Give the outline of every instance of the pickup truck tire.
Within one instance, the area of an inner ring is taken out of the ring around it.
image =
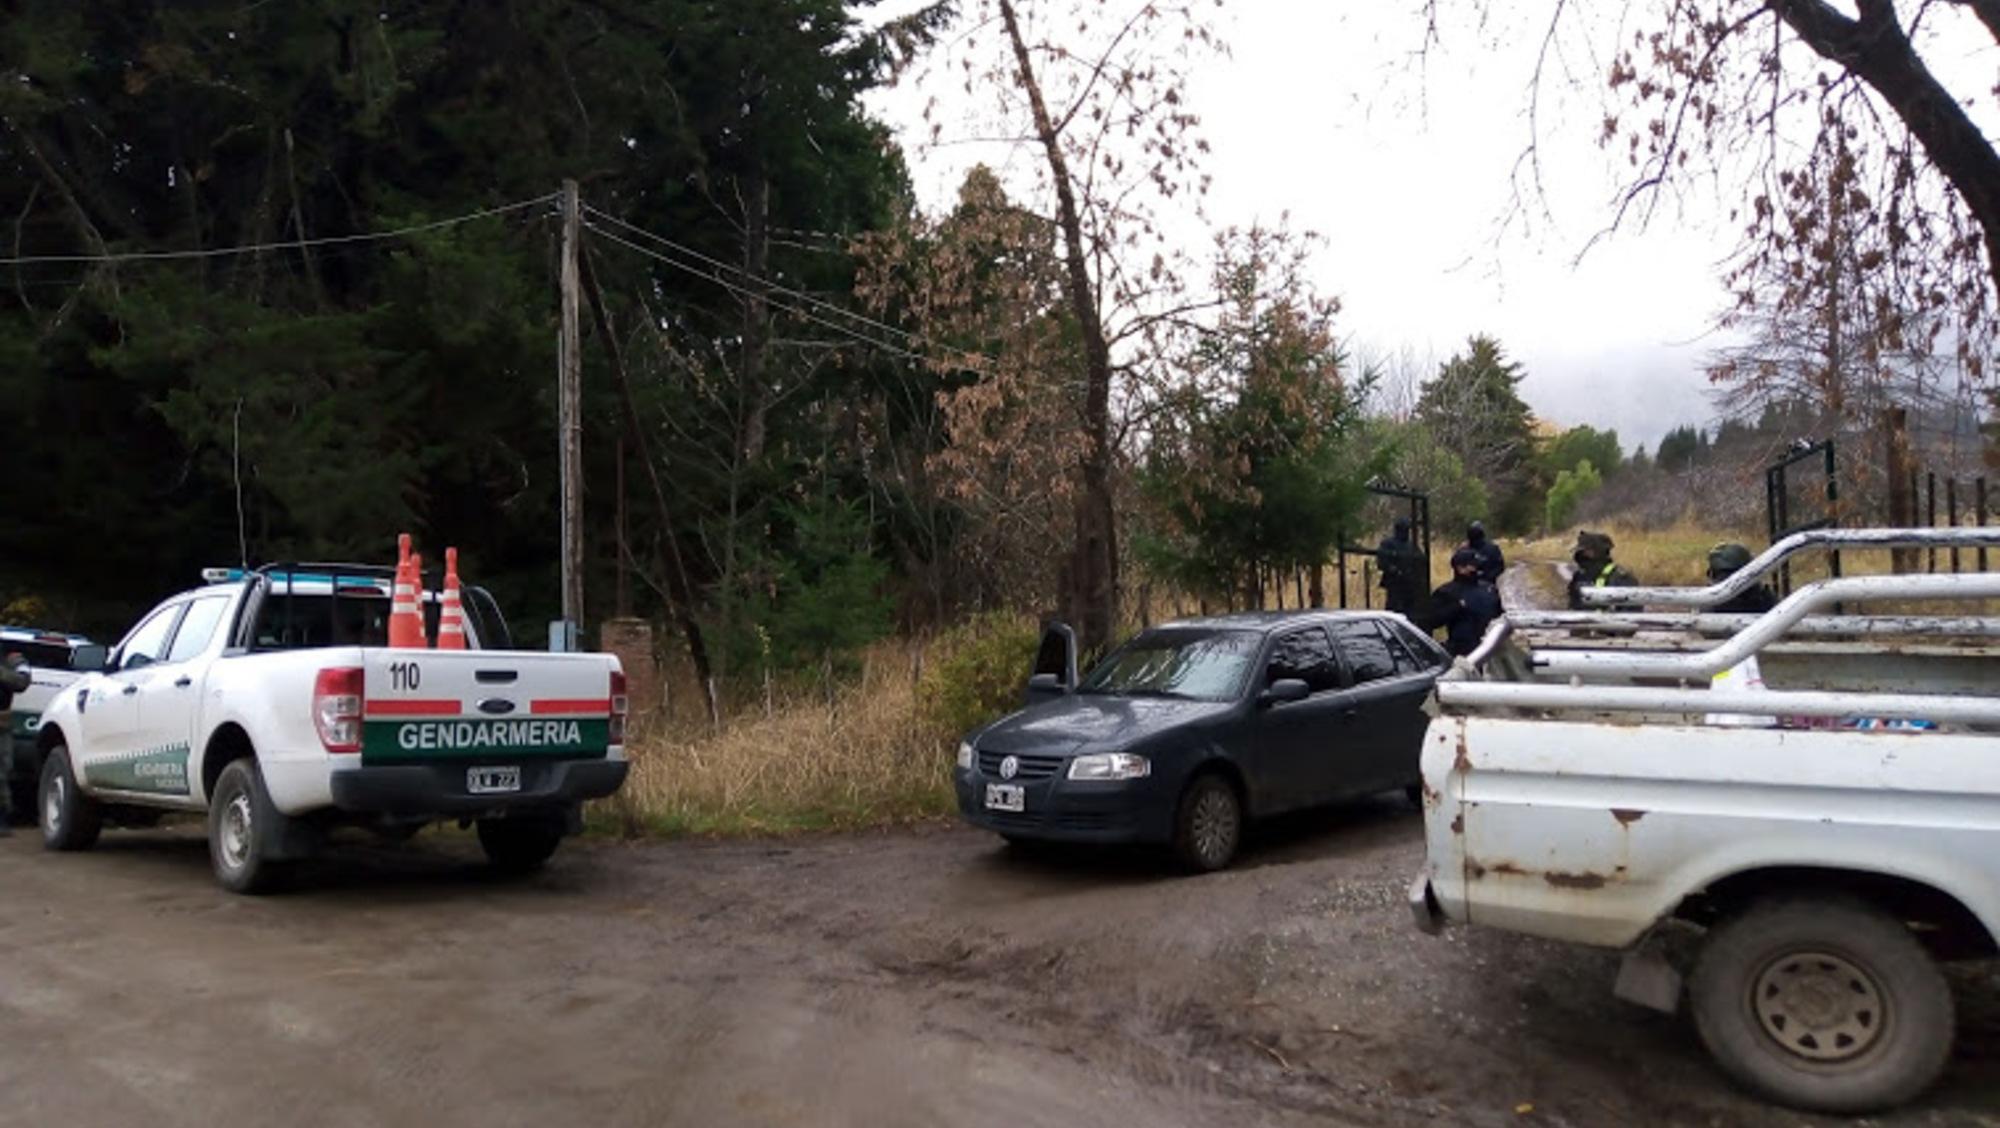
[[[273,804],[254,759],[242,758],[230,762],[221,772],[210,800],[208,816],[208,843],[213,871],[219,884],[234,894],[260,894],[277,888],[290,868],[274,858],[282,815]]]
[[[1690,986],[1692,1009],[1702,1040],[1722,1068],[1743,1085],[1772,1100],[1799,1109],[1844,1114],[1878,1111],[1910,1100],[1932,1084],[1946,1064],[1954,1034],[1954,1002],[1935,961],[1900,921],[1859,901],[1828,897],[1763,901],[1713,928],[1698,958]]]
[[[1211,772],[1197,776],[1184,790],[1178,806],[1174,825],[1173,850],[1183,866],[1197,873],[1220,871],[1232,862],[1240,845],[1243,827],[1242,803],[1234,787],[1223,776]]]
[[[65,852],[86,850],[96,843],[102,831],[102,811],[99,805],[81,791],[74,776],[65,745],[57,744],[49,750],[43,761],[36,809],[41,826],[44,847],[52,851]]]
[[[481,847],[493,868],[504,874],[517,875],[535,871],[546,863],[560,845],[564,832],[563,824],[553,820],[531,819],[482,819],[477,822],[477,834]]]

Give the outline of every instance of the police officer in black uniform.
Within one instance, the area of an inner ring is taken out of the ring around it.
[[[1488,536],[1482,522],[1474,520],[1468,527],[1465,544],[1461,546],[1461,550],[1469,550],[1476,556],[1479,579],[1490,585],[1496,585],[1505,568],[1505,560],[1501,549]]]
[[[1391,535],[1380,542],[1377,551],[1377,564],[1380,575],[1379,586],[1384,590],[1384,609],[1409,616],[1413,613],[1421,581],[1422,559],[1411,539],[1411,521],[1400,517],[1393,522]]]
[[[1427,630],[1446,629],[1445,647],[1454,657],[1469,655],[1479,644],[1491,622],[1501,615],[1501,605],[1496,586],[1480,578],[1480,559],[1470,548],[1460,547],[1452,557],[1453,579],[1432,592],[1429,611],[1422,624]]]

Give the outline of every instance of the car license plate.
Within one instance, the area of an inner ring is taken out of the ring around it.
[[[476,767],[467,769],[467,789],[469,793],[479,794],[511,793],[520,791],[520,769],[515,766],[500,767]]]
[[[1024,789],[1021,785],[1001,784],[986,784],[985,805],[987,809],[1018,813],[1024,811]]]

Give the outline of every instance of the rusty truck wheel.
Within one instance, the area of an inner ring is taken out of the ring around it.
[[[1847,1114],[1881,1110],[1908,1101],[1931,1085],[1944,1067],[1954,1035],[1953,998],[1934,960],[1900,921],[1859,901],[1831,897],[1765,901],[1718,925],[1707,938],[1689,988],[1699,1033],[1718,1064],[1741,1084],[1774,1101],[1800,1109]]]

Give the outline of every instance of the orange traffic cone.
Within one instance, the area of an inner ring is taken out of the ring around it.
[[[436,648],[442,650],[465,650],[466,646],[460,582],[457,572],[457,552],[454,546],[445,549],[445,569],[441,597],[441,607]]]
[[[409,534],[400,534],[398,540],[399,557],[394,578],[391,608],[388,625],[388,646],[399,648],[422,648],[425,644],[423,615],[417,593],[420,577],[418,558],[413,557],[410,550],[411,540]]]
[[[412,588],[415,598],[415,627],[417,634],[416,646],[426,648],[431,645],[424,604],[424,597],[427,591],[423,574],[423,557],[421,553],[413,553],[411,559]]]

